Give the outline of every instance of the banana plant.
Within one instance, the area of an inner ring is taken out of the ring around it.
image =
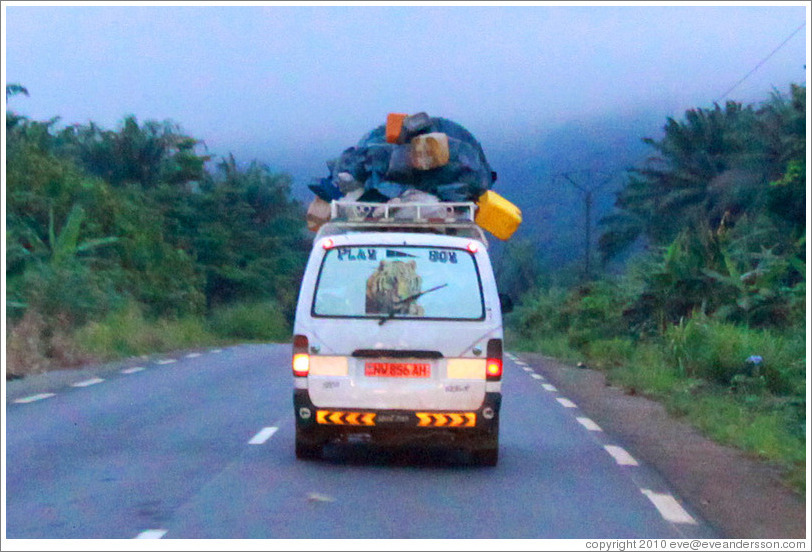
[[[81,226],[85,219],[85,212],[82,206],[78,204],[74,204],[61,230],[57,236],[54,227],[54,218],[53,207],[49,211],[49,241],[51,253],[50,262],[55,267],[61,266],[76,258],[79,253],[117,242],[118,237],[107,237],[87,240],[79,242]]]
[[[49,221],[47,242],[29,225],[22,221],[18,221],[20,228],[15,232],[24,244],[13,247],[15,257],[24,262],[28,259],[44,261],[53,268],[60,267],[77,258],[80,253],[117,242],[118,237],[106,237],[79,241],[81,228],[86,216],[84,209],[80,204],[74,204],[61,229],[58,233],[55,228],[54,213],[53,206],[49,210]]]

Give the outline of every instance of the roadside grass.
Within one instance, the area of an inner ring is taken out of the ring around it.
[[[278,306],[269,300],[256,302],[232,304],[214,309],[207,318],[192,316],[175,319],[148,320],[137,305],[132,304],[98,322],[90,323],[76,332],[76,339],[82,349],[100,359],[107,360],[129,356],[206,346],[232,344],[240,342],[284,342],[290,340],[290,331]]]
[[[239,303],[218,308],[213,311],[209,318],[209,327],[212,333],[224,339],[230,339],[269,342],[285,342],[291,340],[291,331],[283,315],[280,307],[272,301],[258,301],[254,302]]]
[[[77,344],[95,358],[102,361],[107,361],[127,357],[221,343],[221,339],[211,332],[203,318],[190,316],[177,319],[148,320],[138,305],[130,304],[122,310],[112,313],[100,321],[89,323],[75,332],[74,336]]]
[[[563,361],[575,363],[583,361],[587,358],[583,353],[571,347],[565,334],[543,335],[537,335],[530,338],[521,336],[507,327],[505,333],[505,340],[509,345],[510,350],[533,352],[537,352],[557,359]]]
[[[797,333],[780,334],[699,319],[692,325],[686,324],[669,332],[662,338],[636,342],[627,338],[598,339],[574,348],[567,334],[549,332],[529,338],[509,329],[505,334],[511,349],[539,352],[568,363],[581,362],[605,372],[608,382],[625,389],[629,393],[642,395],[662,403],[669,413],[688,422],[714,441],[737,448],[754,457],[773,463],[781,470],[785,484],[798,493],[805,494],[806,474],[805,336]],[[757,353],[764,361],[756,368],[745,359]]]
[[[72,328],[68,321],[50,320],[33,311],[28,312],[15,324],[7,330],[6,378],[22,377],[51,370],[75,367],[95,362],[105,362],[135,356],[208,346],[220,346],[246,342],[288,342],[292,336],[281,309],[273,301],[256,301],[224,306],[214,309],[208,317],[191,316],[169,319],[150,319],[138,304],[130,303],[100,320],[92,321],[77,329]]]

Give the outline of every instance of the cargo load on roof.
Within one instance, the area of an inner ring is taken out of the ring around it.
[[[474,202],[478,208],[476,223],[501,239],[508,239],[521,222],[521,212],[517,207],[491,190],[497,176],[488,163],[481,145],[469,131],[462,126],[445,118],[431,117],[422,112],[412,115],[390,112],[385,123],[366,134],[357,145],[344,150],[338,158],[328,162],[329,175],[308,186],[316,195],[307,212],[308,228],[316,230],[331,217],[330,201],[352,201],[377,203]]]

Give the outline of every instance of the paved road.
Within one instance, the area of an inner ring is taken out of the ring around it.
[[[675,497],[656,473],[631,457],[544,378],[542,366],[531,367],[510,354],[505,363],[500,460],[497,468],[472,467],[462,453],[425,450],[411,452],[379,451],[362,446],[327,448],[325,460],[313,462],[295,460],[288,345],[246,345],[129,362],[91,372],[63,372],[8,383],[6,427],[7,538],[351,538],[713,538],[717,534]]]

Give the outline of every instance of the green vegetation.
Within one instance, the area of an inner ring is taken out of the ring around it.
[[[180,318],[151,320],[145,318],[141,307],[133,302],[125,308],[114,311],[98,322],[91,322],[74,333],[75,339],[81,349],[88,352],[94,358],[104,360],[191,348],[203,344],[216,344],[219,340],[201,317],[189,315]]]
[[[801,493],[805,489],[806,411],[806,144],[805,86],[792,86],[789,97],[777,94],[757,108],[729,102],[723,107],[689,110],[682,121],[668,119],[662,140],[644,140],[655,151],[643,166],[629,171],[625,186],[618,192],[616,213],[605,219],[599,248],[606,265],[632,248],[632,256],[619,270],[561,289],[547,283],[550,275],[526,275],[529,259],[512,260],[509,248],[506,262],[523,268],[521,281],[529,282],[515,312],[508,317],[510,345],[603,369],[611,382],[663,402],[673,414],[684,417],[710,437],[782,466],[788,483]]]
[[[291,330],[278,305],[273,302],[266,301],[251,303],[242,303],[225,306],[215,310],[210,318],[210,328],[217,335],[240,340],[257,340],[281,342],[289,339]]]
[[[237,340],[287,340],[299,281],[309,245],[303,207],[290,197],[290,178],[255,162],[240,167],[232,155],[216,163],[207,155],[202,141],[186,135],[174,122],[139,121],[129,115],[115,131],[101,128],[94,123],[58,127],[58,117],[42,123],[10,111],[6,112],[6,249],[7,374],[18,375],[100,359]],[[29,94],[23,86],[7,85],[6,98]]]

